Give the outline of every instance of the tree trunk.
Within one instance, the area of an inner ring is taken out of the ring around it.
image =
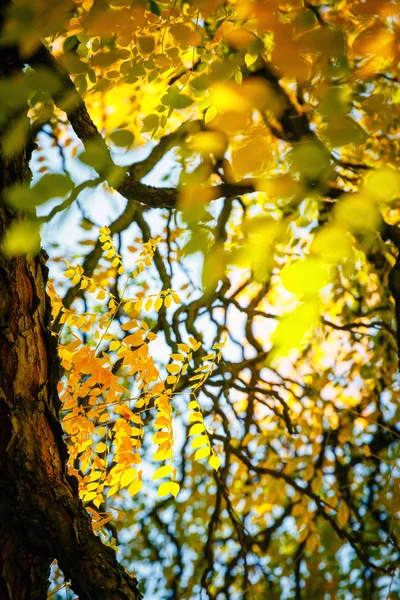
[[[75,479],[68,476],[66,470],[67,453],[58,416],[59,400],[57,394],[59,367],[56,338],[51,334],[49,298],[46,293],[47,270],[44,250],[36,257],[25,256],[7,257],[0,250],[0,600],[43,600],[47,597],[48,579],[51,562],[56,558],[67,579],[71,580],[73,589],[81,600],[136,600],[141,598],[136,579],[132,577],[117,563],[114,551],[102,543],[92,530],[89,517],[79,498]],[[5,157],[0,149],[0,238],[12,222],[22,217],[7,206],[4,199],[4,190],[11,185],[31,179],[26,149],[11,157]],[[16,49],[2,46],[0,50],[0,78],[4,78],[23,70]],[[12,127],[12,118],[6,125],[0,121],[0,144],[7,127]],[[5,0],[0,0],[0,10],[4,10]]]

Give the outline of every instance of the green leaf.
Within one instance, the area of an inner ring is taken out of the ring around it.
[[[154,130],[155,129],[159,126],[159,116],[155,114],[151,114],[149,115],[143,119],[143,126],[141,130],[141,133],[149,132]]]
[[[6,192],[5,196],[8,203],[18,210],[26,211],[34,213],[35,207],[41,205],[54,198],[63,197],[67,195],[75,185],[68,176],[61,174],[46,174],[31,188],[26,185],[21,184],[17,184],[9,188]]]
[[[158,5],[154,0],[150,0],[149,5],[150,11],[154,14],[158,16],[162,15],[161,14],[161,11],[159,6]]]
[[[3,137],[2,144],[2,152],[8,157],[14,156],[23,150],[28,140],[29,132],[29,120],[24,116],[15,121],[15,122]]]
[[[85,149],[78,157],[81,162],[93,168],[99,172],[103,170],[107,164],[109,157],[108,153],[105,147],[94,141],[86,142]]]
[[[114,144],[119,147],[131,147],[134,141],[134,136],[129,130],[119,129],[110,134],[110,138],[113,143]]]
[[[176,109],[183,109],[189,107],[195,101],[183,94],[175,93],[169,93],[162,97],[161,101],[166,105]]]

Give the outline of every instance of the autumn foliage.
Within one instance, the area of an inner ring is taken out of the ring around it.
[[[230,600],[327,599],[393,600],[399,597],[399,429],[400,265],[399,79],[400,5],[396,0],[236,0],[151,1],[119,0],[4,0],[0,5],[1,252],[0,269],[0,343],[7,383],[15,365],[7,359],[12,338],[17,362],[29,359],[22,379],[36,381],[34,365],[44,358],[49,378],[37,388],[49,390],[52,433],[57,460],[36,475],[44,498],[51,490],[51,478],[68,486],[68,515],[86,531],[80,538],[68,517],[53,518],[46,552],[37,539],[47,517],[39,495],[32,500],[32,533],[21,555],[41,557],[46,588],[49,567],[54,559],[49,597],[106,600],[149,598]],[[29,452],[23,454],[19,403],[33,404],[0,380],[0,421],[4,418],[4,442],[0,443],[0,470],[7,484],[6,502],[23,506],[32,462],[13,488],[13,464],[27,464]],[[0,565],[0,599],[43,599],[40,591],[20,592],[7,558]],[[26,324],[39,305],[40,326],[50,340],[24,346],[23,286],[27,291]],[[0,539],[0,553],[19,544],[12,527]],[[45,424],[31,443],[45,455]],[[92,570],[104,562],[103,582]]]

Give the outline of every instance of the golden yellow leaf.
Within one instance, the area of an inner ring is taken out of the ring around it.
[[[154,309],[158,312],[161,307],[163,303],[163,299],[160,297],[159,299],[158,297],[154,304]]]
[[[124,338],[123,342],[128,345],[134,346],[138,346],[142,344],[143,342],[143,332],[144,331],[140,330]]]
[[[107,451],[107,447],[105,443],[101,442],[99,442],[96,446],[95,451],[98,453],[102,453]]]
[[[340,527],[344,527],[347,523],[349,519],[349,515],[350,516],[348,507],[345,501],[344,502],[343,500],[338,509],[337,518],[338,523]]]
[[[178,344],[178,349],[185,354],[189,353],[190,349],[189,345],[185,344]]]

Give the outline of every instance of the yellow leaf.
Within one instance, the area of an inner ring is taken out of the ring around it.
[[[172,482],[168,481],[170,482],[165,482],[160,485],[158,489],[157,495],[160,497],[161,496],[165,496],[171,493],[172,487]]]
[[[177,376],[173,375],[171,375],[167,377],[167,384],[171,385],[175,383],[177,380],[178,379]]]
[[[156,470],[152,477],[152,480],[154,480],[165,477],[171,474],[172,470],[172,465],[164,465]]]
[[[132,496],[136,495],[141,489],[143,484],[142,485],[142,481],[139,479],[137,479],[130,485],[128,489],[128,493]]]
[[[178,344],[178,349],[182,352],[186,354],[190,351],[190,349],[189,345],[185,344]]]
[[[364,181],[363,189],[368,194],[377,202],[389,202],[396,198],[398,198],[400,194],[400,174],[395,169],[388,167],[379,169],[369,172]]]
[[[110,351],[112,351],[118,349],[120,346],[121,345],[119,341],[115,341],[115,340],[110,343]]]
[[[98,480],[101,476],[102,475],[102,471],[96,470],[98,471],[92,471],[92,472],[89,479],[90,481],[94,481]]]
[[[164,300],[164,303],[166,307],[167,307],[171,306],[172,300],[171,296],[166,296]]]
[[[197,410],[196,410],[189,414],[189,423],[193,423],[197,421],[203,422],[203,415]]]
[[[172,452],[170,448],[165,449],[163,448],[164,449],[159,449],[154,455],[153,460],[167,460],[172,457]]]
[[[163,303],[163,299],[158,297],[154,304],[154,309],[158,312],[161,307]]]
[[[210,465],[213,469],[218,470],[221,464],[221,460],[220,459],[217,455],[213,454],[212,455],[208,461]]]
[[[130,485],[137,477],[137,473],[135,469],[134,468],[130,468],[130,469],[124,472],[121,478],[120,483],[121,487],[126,487]]]
[[[198,448],[204,445],[204,444],[208,444],[208,436],[206,435],[200,435],[192,441],[192,449]]]
[[[381,215],[375,202],[371,201],[371,198],[360,193],[344,194],[334,208],[334,215],[337,221],[345,226],[351,231],[355,233],[366,233],[370,231],[375,231],[381,225]]]
[[[210,454],[210,447],[208,446],[205,447],[200,449],[196,451],[194,458],[196,461],[206,457]]]
[[[175,482],[171,482],[171,490],[170,492],[175,498],[179,492],[180,488],[179,484]]]
[[[113,495],[117,492],[119,488],[119,484],[117,484],[110,488],[110,489],[107,494],[107,497],[109,497]]]
[[[202,423],[196,423],[190,428],[188,436],[189,435],[190,436],[195,435],[204,431],[205,431],[205,425]]]
[[[73,269],[68,269],[64,272],[64,276],[68,278],[72,278],[75,274],[75,270]]]
[[[99,442],[96,447],[95,450],[97,453],[102,453],[106,451],[107,451],[107,447],[105,443],[101,442]]]
[[[174,374],[178,373],[180,370],[180,366],[175,364],[169,364],[171,365],[167,365],[166,368],[169,373]]]
[[[97,493],[96,491],[91,491],[87,493],[86,493],[83,499],[84,502],[88,502],[92,500],[96,497]]]

